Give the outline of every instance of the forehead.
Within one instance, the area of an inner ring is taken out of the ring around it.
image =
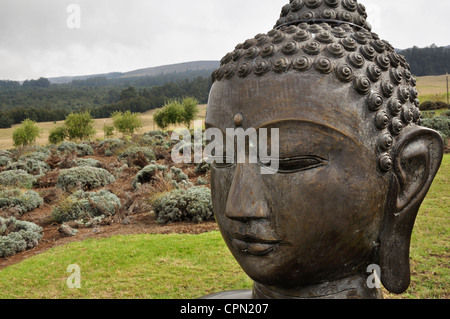
[[[242,129],[257,128],[268,126],[276,127],[276,122],[293,121],[313,123],[331,128],[361,143],[368,140],[372,130],[371,126],[366,120],[367,116],[363,98],[355,92],[351,85],[344,85],[331,77],[321,77],[314,74],[310,75],[304,74],[301,78],[286,73],[286,75],[277,77],[248,78],[244,80],[217,82],[212,87],[208,104],[206,123],[207,127],[215,127],[223,129],[236,127],[235,118],[237,114],[242,115]]]

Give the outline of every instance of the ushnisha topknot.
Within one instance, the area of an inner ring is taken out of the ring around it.
[[[390,152],[396,139],[407,125],[420,125],[421,119],[416,81],[413,77],[409,65],[404,57],[396,52],[390,43],[379,38],[377,34],[370,31],[370,27],[365,20],[367,16],[364,6],[353,0],[291,0],[289,4],[283,7],[280,20],[278,20],[276,27],[266,34],[260,34],[236,46],[235,50],[225,55],[221,60],[221,65],[212,75],[212,82],[232,80],[242,81],[250,77],[262,77],[270,74],[275,75],[294,73],[300,76],[307,73],[315,73],[321,76],[334,76],[344,85],[350,85],[365,100],[369,112],[373,113],[374,124],[380,132],[377,149],[379,153],[379,167],[383,173],[391,170],[393,162]]]
[[[285,5],[282,9],[280,17],[275,26],[275,28],[279,28],[281,26],[289,25],[298,23],[298,21],[318,21],[331,23],[338,22],[343,22],[355,25],[370,31],[372,26],[366,21],[367,17],[366,9],[364,5],[358,4],[356,0],[290,0],[290,4]]]

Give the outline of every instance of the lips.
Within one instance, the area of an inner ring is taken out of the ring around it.
[[[277,240],[270,240],[258,238],[246,235],[236,234],[229,234],[231,241],[232,246],[238,251],[244,253],[257,256],[263,256],[267,255],[275,249],[281,242]]]

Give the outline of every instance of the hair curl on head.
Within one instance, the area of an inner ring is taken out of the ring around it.
[[[266,34],[260,34],[242,44],[237,45],[234,51],[229,53],[222,59],[220,68],[212,73],[212,82],[229,80],[234,77],[242,80],[249,77],[261,77],[271,73],[281,74],[289,72],[296,73],[317,72],[325,76],[334,76],[344,85],[352,85],[355,91],[365,99],[368,110],[373,113],[374,123],[380,132],[377,149],[379,154],[379,168],[384,172],[390,171],[393,162],[390,151],[395,143],[395,139],[407,125],[420,125],[421,117],[415,79],[411,75],[410,67],[405,58],[397,53],[387,41],[379,39],[378,35],[369,31],[370,29],[365,22],[366,15],[365,8],[354,0],[292,0],[282,11],[282,19],[277,22],[278,28],[270,31]],[[286,24],[287,20],[294,21],[307,10],[331,17],[339,15],[340,10],[347,10],[351,15],[353,25],[342,22],[317,23],[314,21]]]

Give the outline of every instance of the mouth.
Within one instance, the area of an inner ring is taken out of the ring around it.
[[[228,233],[229,238],[231,239],[231,243],[234,248],[239,252],[251,255],[258,256],[265,256],[272,252],[282,241],[276,240],[271,240],[263,239],[247,235],[243,235],[235,233],[232,234]]]

